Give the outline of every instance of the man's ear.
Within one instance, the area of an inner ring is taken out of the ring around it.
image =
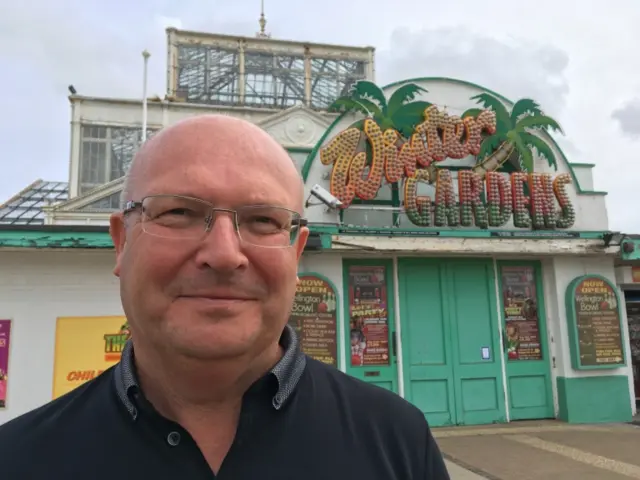
[[[302,255],[308,239],[309,233],[309,229],[306,227],[301,227],[297,240],[296,247],[296,252],[297,260],[299,261]]]
[[[114,275],[119,277],[120,273],[122,255],[124,250],[126,238],[126,234],[124,222],[124,216],[122,212],[116,212],[111,215],[110,220],[110,227],[109,231],[116,251],[116,263],[113,271]]]

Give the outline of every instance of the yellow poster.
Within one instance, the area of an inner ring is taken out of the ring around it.
[[[125,316],[106,316],[104,317],[61,317],[57,318],[54,363],[53,399],[63,395],[95,377],[119,361],[122,350],[130,335]]]

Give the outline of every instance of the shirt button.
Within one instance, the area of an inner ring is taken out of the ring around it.
[[[174,432],[169,433],[167,437],[167,442],[170,446],[174,447],[179,445],[181,438],[181,437],[180,433],[174,431]]]

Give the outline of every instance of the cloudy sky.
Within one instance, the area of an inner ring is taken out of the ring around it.
[[[474,82],[514,99],[524,97],[535,98],[547,112],[560,121],[567,136],[560,142],[571,162],[595,163],[595,189],[610,191],[607,201],[612,229],[640,234],[639,188],[640,180],[640,62],[637,47],[640,43],[640,1],[622,0],[606,3],[595,0],[538,0],[531,2],[508,0],[451,0],[446,2],[359,0],[326,0],[320,1],[266,0],[267,28],[275,37],[303,41],[375,46],[378,84],[420,76],[452,76]],[[23,0],[19,2],[0,0],[0,90],[3,94],[0,128],[3,174],[0,178],[0,202],[36,179],[67,180],[68,173],[70,112],[67,87],[72,82],[82,95],[137,97],[141,95],[141,50],[150,50],[150,94],[165,92],[165,27],[253,36],[257,28],[260,0],[108,0]]]

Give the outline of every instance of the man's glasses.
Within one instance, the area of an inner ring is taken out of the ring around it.
[[[145,233],[159,237],[175,239],[203,239],[213,227],[217,215],[226,213],[232,215],[236,232],[242,242],[255,246],[277,248],[289,247],[296,242],[301,227],[307,226],[307,220],[302,218],[299,213],[285,208],[266,205],[256,205],[244,206],[234,209],[217,208],[210,203],[196,198],[174,195],[154,195],[145,197],[139,202],[130,201],[126,203],[123,213],[127,215],[137,210],[141,211],[141,227]]]

